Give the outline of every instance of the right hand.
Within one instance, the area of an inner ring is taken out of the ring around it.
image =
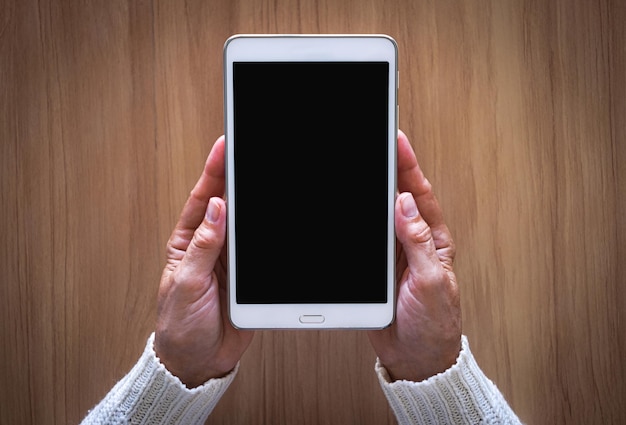
[[[381,362],[393,380],[403,379],[418,382],[444,371],[455,363],[461,348],[461,313],[459,292],[453,268],[455,248],[450,232],[444,221],[442,211],[429,183],[418,164],[415,154],[405,134],[399,131],[398,142],[398,188],[400,193],[396,201],[395,214],[396,233],[399,246],[396,262],[397,270],[397,284],[396,319],[392,325],[386,329],[369,332],[370,341]]]

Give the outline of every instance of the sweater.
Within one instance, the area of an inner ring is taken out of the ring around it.
[[[446,371],[421,382],[399,381],[391,382],[386,370],[377,359],[374,368],[383,391],[397,419],[399,424],[520,424],[519,420],[494,383],[487,378],[477,364],[470,350],[467,338],[463,335],[461,351],[455,364]],[[80,425],[113,424],[203,424],[238,372],[239,364],[227,375],[221,378],[209,380],[199,387],[189,389],[163,366],[153,349],[154,333],[149,337],[143,353],[136,364],[84,418]]]

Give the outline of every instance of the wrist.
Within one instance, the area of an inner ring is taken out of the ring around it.
[[[422,351],[417,357],[414,351],[387,357],[379,357],[379,363],[386,369],[391,381],[396,381],[403,380],[415,382],[420,382],[436,375],[444,372],[454,365],[457,361],[461,350],[461,341],[459,337],[458,342],[447,347],[438,347],[445,348],[427,352]]]
[[[173,348],[159,338],[157,333],[154,342],[154,351],[156,356],[159,361],[171,374],[177,378],[189,389],[195,388],[202,385],[211,379],[221,378],[229,374],[235,368],[236,364],[232,365],[215,365],[206,360],[212,357],[208,355],[202,357],[204,361],[198,361],[199,356],[197,350],[190,351],[182,348],[180,344]]]

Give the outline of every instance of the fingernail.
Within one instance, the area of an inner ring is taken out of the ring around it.
[[[220,212],[220,208],[221,209],[219,204],[215,199],[211,198],[209,201],[208,207],[206,213],[206,218],[207,218],[209,222],[213,222],[214,223],[218,220]]]
[[[404,216],[408,218],[412,218],[418,215],[417,207],[413,197],[410,193],[402,195],[401,204],[401,209]]]

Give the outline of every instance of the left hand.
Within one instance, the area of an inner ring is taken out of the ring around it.
[[[224,138],[222,135],[215,143],[206,161],[203,173],[193,189],[183,209],[178,222],[167,244],[167,262],[162,275],[158,298],[158,314],[155,338],[155,350],[162,363],[189,388],[197,387],[210,379],[224,376],[233,369],[252,340],[253,332],[235,329],[230,322],[227,311],[226,280],[226,205],[221,197],[225,191],[224,158]]]

